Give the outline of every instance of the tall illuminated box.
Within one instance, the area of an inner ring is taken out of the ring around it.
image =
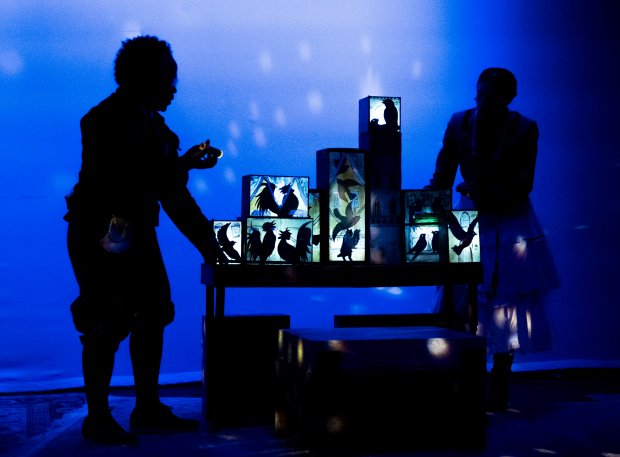
[[[369,96],[359,100],[359,148],[368,151],[367,165],[368,169],[367,180],[370,189],[389,189],[400,191],[402,178],[401,167],[402,144],[401,137],[401,97],[387,97]]]
[[[321,225],[322,259],[328,261],[364,261],[368,259],[367,252],[368,228],[365,154],[358,149],[350,148],[330,148],[317,151],[317,165],[316,169],[318,188],[325,193],[325,203]]]
[[[251,175],[247,175],[242,177],[242,215],[256,217],[275,217],[304,218],[308,217],[308,202],[309,178],[302,176]]]
[[[313,220],[309,218],[281,218],[249,217],[245,220],[245,251],[245,259],[246,263],[267,264],[292,264],[307,263],[312,261],[312,234]]]
[[[400,203],[402,142],[401,137],[401,97],[369,96],[359,100],[359,148],[367,152],[366,164],[367,168],[366,178],[369,206],[369,259],[371,263],[382,264],[401,264],[402,256],[401,207]]]

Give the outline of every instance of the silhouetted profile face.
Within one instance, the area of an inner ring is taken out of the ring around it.
[[[143,100],[146,108],[158,111],[165,111],[173,100],[176,93],[177,73],[177,64],[170,55],[168,58],[164,58],[158,74],[153,75],[153,81],[146,85],[147,90],[143,95]]]

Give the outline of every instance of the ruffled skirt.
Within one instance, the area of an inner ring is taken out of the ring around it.
[[[543,230],[529,198],[523,205],[506,211],[494,213],[480,212],[478,226],[480,234],[481,256],[484,277],[478,291],[479,320],[478,333],[487,337],[488,349],[490,353],[518,350],[523,352],[549,350],[552,346],[552,335],[545,308],[549,291],[558,287],[560,283],[556,267]],[[465,313],[467,309],[464,291],[455,291],[454,295],[456,312]],[[462,196],[455,209],[472,209],[475,205],[468,199]]]

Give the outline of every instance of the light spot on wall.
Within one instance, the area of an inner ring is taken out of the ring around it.
[[[267,144],[267,139],[264,130],[260,127],[254,127],[253,133],[253,137],[255,145],[259,147],[265,147]]]
[[[298,48],[300,60],[304,62],[307,62],[311,60],[312,56],[312,48],[309,42],[305,41],[304,41],[300,43]]]
[[[269,73],[272,71],[273,65],[272,58],[270,53],[266,51],[262,51],[259,55],[259,66],[262,72],[265,73]]]
[[[6,51],[0,51],[0,73],[7,76],[14,76],[22,72],[24,65],[24,61],[20,54],[16,51],[12,50]]]
[[[381,95],[384,93],[379,74],[375,74],[373,69],[369,67],[365,76],[360,82],[360,99],[370,95]]]
[[[250,103],[249,109],[249,113],[250,119],[255,121],[259,119],[260,117],[260,110],[257,102],[253,100]]]
[[[323,99],[321,93],[318,91],[314,90],[309,92],[307,97],[308,107],[311,113],[316,114],[320,114],[323,109]]]
[[[224,170],[224,177],[227,183],[233,184],[237,181],[235,173],[232,167],[226,167]]]
[[[366,36],[365,36],[361,38],[360,43],[362,54],[366,55],[370,55],[372,51],[372,45],[370,37]]]
[[[275,122],[277,126],[281,127],[285,127],[287,122],[286,115],[284,109],[280,107],[275,110],[274,117]]]
[[[415,60],[412,65],[412,76],[414,80],[418,80],[421,79],[422,73],[422,62],[419,60]]]
[[[229,132],[231,136],[235,139],[239,139],[241,135],[241,129],[239,125],[236,121],[231,121],[229,124]]]

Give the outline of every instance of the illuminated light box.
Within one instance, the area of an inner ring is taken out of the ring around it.
[[[313,220],[309,218],[276,218],[250,217],[245,219],[245,251],[245,259],[247,263],[278,264],[294,264],[312,262],[312,234]]]
[[[452,208],[451,190],[413,189],[415,190],[402,190],[402,211],[404,224],[411,224],[423,222],[428,215],[445,215],[446,211],[451,210]]]
[[[447,261],[447,250],[448,240],[446,226],[442,221],[445,219],[437,216],[429,215],[424,218],[424,222],[404,225],[405,250],[404,255],[406,263],[438,263]]]
[[[320,216],[321,212],[321,192],[315,189],[310,189],[309,194],[309,217],[313,219],[312,242],[312,262],[320,262],[321,258],[321,236],[320,234],[321,220]]]
[[[262,217],[308,218],[308,197],[309,177],[303,177],[260,175],[247,175],[242,177],[242,212],[243,216]]]
[[[401,119],[401,97],[369,96],[359,100],[359,133],[366,133],[374,129],[385,130],[400,131]]]
[[[242,248],[243,244],[242,239],[242,225],[241,221],[233,220],[214,220],[213,222],[216,238],[220,246],[227,257],[230,263],[242,263]]]
[[[318,187],[326,193],[326,207],[323,211],[322,226],[321,230],[323,246],[322,252],[323,260],[332,261],[367,261],[367,239],[368,223],[366,210],[365,154],[358,149],[348,148],[330,148],[317,151],[317,175]]]
[[[478,212],[475,210],[453,210],[447,212],[448,240],[449,263],[457,263],[480,262],[480,242],[478,220]]]
[[[380,190],[392,190],[400,193],[402,180],[402,144],[400,120],[401,116],[401,102],[399,97],[385,97],[369,96],[359,101],[359,148],[368,152],[366,160],[366,182],[370,193]]]
[[[370,240],[370,262],[376,264],[397,264],[401,263],[402,239],[402,228],[400,212],[400,191],[376,189],[371,189],[370,194],[369,226]]]

